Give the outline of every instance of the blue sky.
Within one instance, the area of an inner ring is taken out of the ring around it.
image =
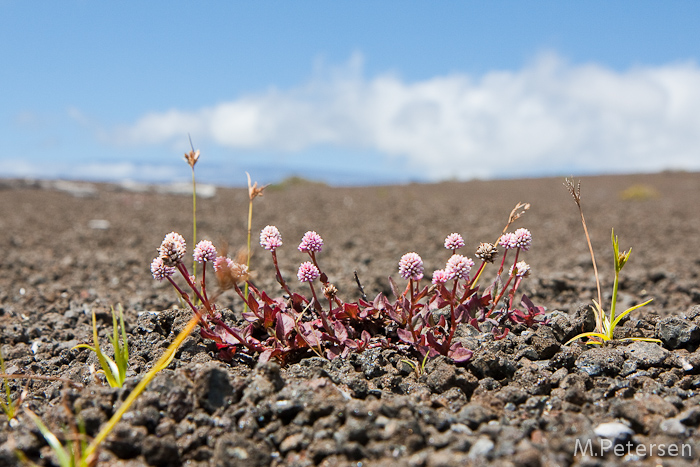
[[[263,183],[297,175],[337,184],[400,183],[410,181],[700,169],[700,38],[697,30],[700,2],[595,1],[583,2],[356,1],[334,2],[192,2],[0,1],[0,104],[0,136],[5,149],[0,156],[0,176],[165,182],[189,179],[189,168],[181,157],[189,148],[187,132],[202,155],[196,170],[201,181],[227,185],[243,185],[246,171]]]

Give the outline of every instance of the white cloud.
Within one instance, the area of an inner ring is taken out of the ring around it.
[[[275,150],[292,153],[320,145],[373,150],[391,156],[401,156],[430,179],[484,177],[509,175],[566,172],[572,170],[591,172],[650,171],[667,168],[700,170],[700,69],[693,63],[637,68],[621,72],[594,65],[571,65],[551,53],[516,71],[494,71],[478,77],[458,73],[410,83],[388,73],[368,79],[362,76],[361,57],[353,57],[347,66],[315,77],[305,84],[288,90],[271,90],[191,112],[176,110],[149,114],[112,134],[120,140],[140,144],[185,143],[187,132],[227,148]]]

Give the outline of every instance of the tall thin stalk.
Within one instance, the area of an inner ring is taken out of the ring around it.
[[[194,168],[199,158],[200,153],[199,149],[195,151],[192,142],[190,135],[188,134],[191,147],[191,151],[184,156],[186,161],[191,166],[192,180],[192,184],[193,206],[192,210],[193,224],[193,244],[197,245],[197,232],[196,209],[196,185],[195,172]],[[196,273],[197,269],[196,265],[196,261],[193,261],[193,274],[196,278]]]
[[[252,185],[250,174],[246,172],[248,184],[249,200],[247,235],[247,256],[246,267],[250,270],[251,250],[251,238],[252,226],[253,204],[254,199],[259,196],[263,196],[264,189],[268,186],[258,187],[257,181]],[[249,286],[247,281],[244,286],[244,294],[245,298],[244,305],[244,312],[247,312],[248,307],[247,302],[249,294]]]

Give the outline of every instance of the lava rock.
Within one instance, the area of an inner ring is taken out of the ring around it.
[[[638,341],[629,345],[623,349],[625,358],[635,362],[637,367],[645,369],[652,367],[661,365],[668,356],[669,352],[658,344],[650,342]]]
[[[463,407],[457,415],[457,421],[466,425],[473,430],[477,429],[481,424],[497,418],[496,412],[489,408],[475,402],[471,402]]]
[[[618,374],[622,368],[624,360],[623,354],[620,350],[612,348],[594,348],[583,352],[577,359],[575,363],[576,367],[590,376],[600,376],[604,375],[613,376]]]
[[[262,467],[267,466],[271,463],[270,446],[260,443],[255,443],[248,439],[242,438],[238,435],[227,433],[220,437],[216,444],[211,464],[222,467]]]
[[[691,321],[676,316],[672,316],[663,319],[658,322],[656,328],[656,336],[663,342],[665,346],[671,349],[686,347],[700,343],[700,327]]]

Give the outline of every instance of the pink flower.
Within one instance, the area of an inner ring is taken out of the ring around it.
[[[499,240],[499,245],[505,249],[513,249],[517,247],[517,241],[516,237],[514,233],[506,233],[501,236]]]
[[[321,252],[323,244],[323,239],[314,231],[307,231],[304,235],[300,244],[297,249],[302,252]]]
[[[268,225],[261,231],[260,238],[260,245],[267,250],[274,251],[282,245],[281,235],[278,229],[274,226]]]
[[[467,257],[455,253],[448,261],[445,270],[448,279],[467,279],[471,270],[474,265],[473,261]]]
[[[152,262],[150,268],[154,279],[161,281],[171,276],[175,273],[176,269],[175,267],[167,266],[165,265],[162,257],[156,257]]]
[[[416,252],[411,252],[403,255],[399,262],[399,273],[402,278],[407,279],[419,280],[423,278],[423,274],[424,268],[422,259]]]
[[[320,276],[320,273],[317,267],[312,263],[312,262],[308,261],[301,264],[298,270],[297,276],[300,282],[312,282]]]
[[[194,250],[193,256],[195,260],[200,263],[205,262],[214,262],[216,259],[217,252],[212,242],[208,240],[201,240],[196,246]]]
[[[158,249],[161,258],[166,266],[173,266],[182,262],[182,260],[186,252],[186,244],[184,238],[179,234],[175,232],[172,232],[166,235],[161,245]]]
[[[515,275],[515,277],[524,277],[528,275],[530,271],[530,267],[525,261],[520,261],[510,268],[509,275]]]
[[[531,233],[528,229],[522,228],[518,228],[514,233],[516,246],[524,251],[528,251],[531,245],[532,239]]]
[[[437,270],[433,271],[432,284],[442,284],[446,283],[449,279],[447,275],[446,271],[441,269],[442,270]]]
[[[446,237],[444,244],[445,248],[449,250],[455,250],[464,247],[465,244],[462,236],[458,233],[452,233]]]

